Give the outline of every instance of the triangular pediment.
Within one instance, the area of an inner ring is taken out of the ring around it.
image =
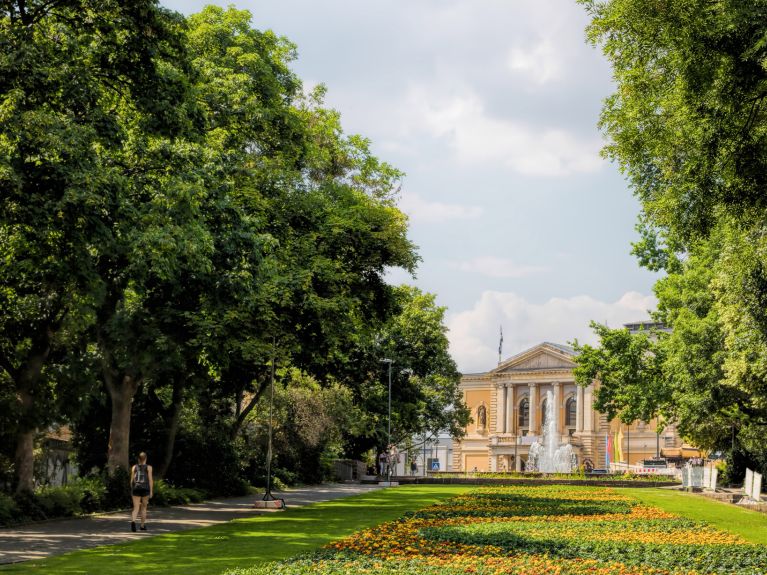
[[[575,367],[574,358],[576,354],[574,350],[566,346],[555,344],[543,343],[518,354],[501,363],[493,372],[495,374],[509,372],[571,369]]]

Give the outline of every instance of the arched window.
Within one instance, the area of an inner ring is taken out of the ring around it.
[[[576,427],[576,415],[577,403],[575,397],[571,397],[566,401],[566,406],[565,427]]]
[[[546,426],[547,420],[547,398],[544,398],[542,403],[541,406],[541,417],[540,419],[542,428]]]
[[[521,431],[521,429],[529,427],[529,401],[526,397],[519,403],[518,423],[518,427]]]

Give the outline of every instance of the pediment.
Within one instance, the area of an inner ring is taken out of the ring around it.
[[[576,366],[574,362],[575,352],[563,346],[556,346],[544,343],[516,355],[502,363],[492,372],[497,373],[528,371],[537,371],[567,369],[572,369]]]

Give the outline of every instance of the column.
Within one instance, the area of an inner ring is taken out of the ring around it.
[[[583,419],[585,432],[594,432],[593,423],[594,419],[593,406],[593,382],[584,391]]]
[[[505,433],[505,405],[506,401],[505,394],[506,389],[504,384],[497,384],[496,391],[497,395],[496,400],[496,433]]]
[[[553,414],[555,425],[555,434],[560,436],[562,427],[561,423],[562,401],[562,382],[555,382],[553,385],[553,397],[554,407]]]
[[[538,392],[537,383],[529,383],[529,435],[537,435],[537,424],[539,407],[538,406]]]
[[[507,389],[506,418],[506,433],[514,434],[514,420],[515,412],[514,408],[515,404],[515,397],[514,388],[513,384],[509,383]]]
[[[517,472],[521,472],[522,471],[521,462],[521,457],[518,455],[515,459],[515,469]]]
[[[576,432],[581,433],[584,427],[583,425],[584,421],[584,389],[581,385],[576,385]]]

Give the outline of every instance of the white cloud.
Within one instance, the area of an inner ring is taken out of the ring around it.
[[[533,266],[519,266],[509,259],[490,256],[482,256],[466,261],[452,261],[449,265],[454,269],[489,277],[504,278],[516,278],[527,277],[534,274],[546,271],[547,267]]]
[[[439,223],[459,219],[475,219],[480,217],[483,212],[482,208],[478,206],[471,206],[428,201],[416,194],[410,193],[403,193],[402,197],[399,203],[399,207],[403,212],[407,214],[412,222]]]
[[[628,292],[615,302],[605,302],[586,295],[567,298],[553,298],[541,304],[532,303],[511,292],[485,291],[472,309],[452,315],[447,319],[451,352],[462,372],[481,372],[492,368],[497,364],[498,356],[499,326],[503,326],[504,337],[503,352],[504,359],[544,341],[564,344],[577,338],[580,343],[596,343],[596,339],[588,324],[591,320],[617,327],[629,322],[648,318],[647,310],[655,308],[656,301],[653,296],[646,296],[636,292]]]
[[[598,153],[603,143],[598,136],[583,138],[561,128],[530,126],[519,120],[492,117],[487,115],[480,99],[471,93],[446,99],[435,98],[427,89],[422,88],[411,91],[406,109],[413,116],[408,124],[418,126],[433,137],[445,140],[455,153],[460,161],[471,164],[502,164],[514,171],[524,175],[561,177],[577,173],[591,173],[600,170],[603,165]]]
[[[552,42],[547,39],[543,39],[531,47],[515,47],[510,50],[507,61],[509,68],[514,72],[521,72],[524,76],[541,85],[560,78],[563,68],[562,62]]]

